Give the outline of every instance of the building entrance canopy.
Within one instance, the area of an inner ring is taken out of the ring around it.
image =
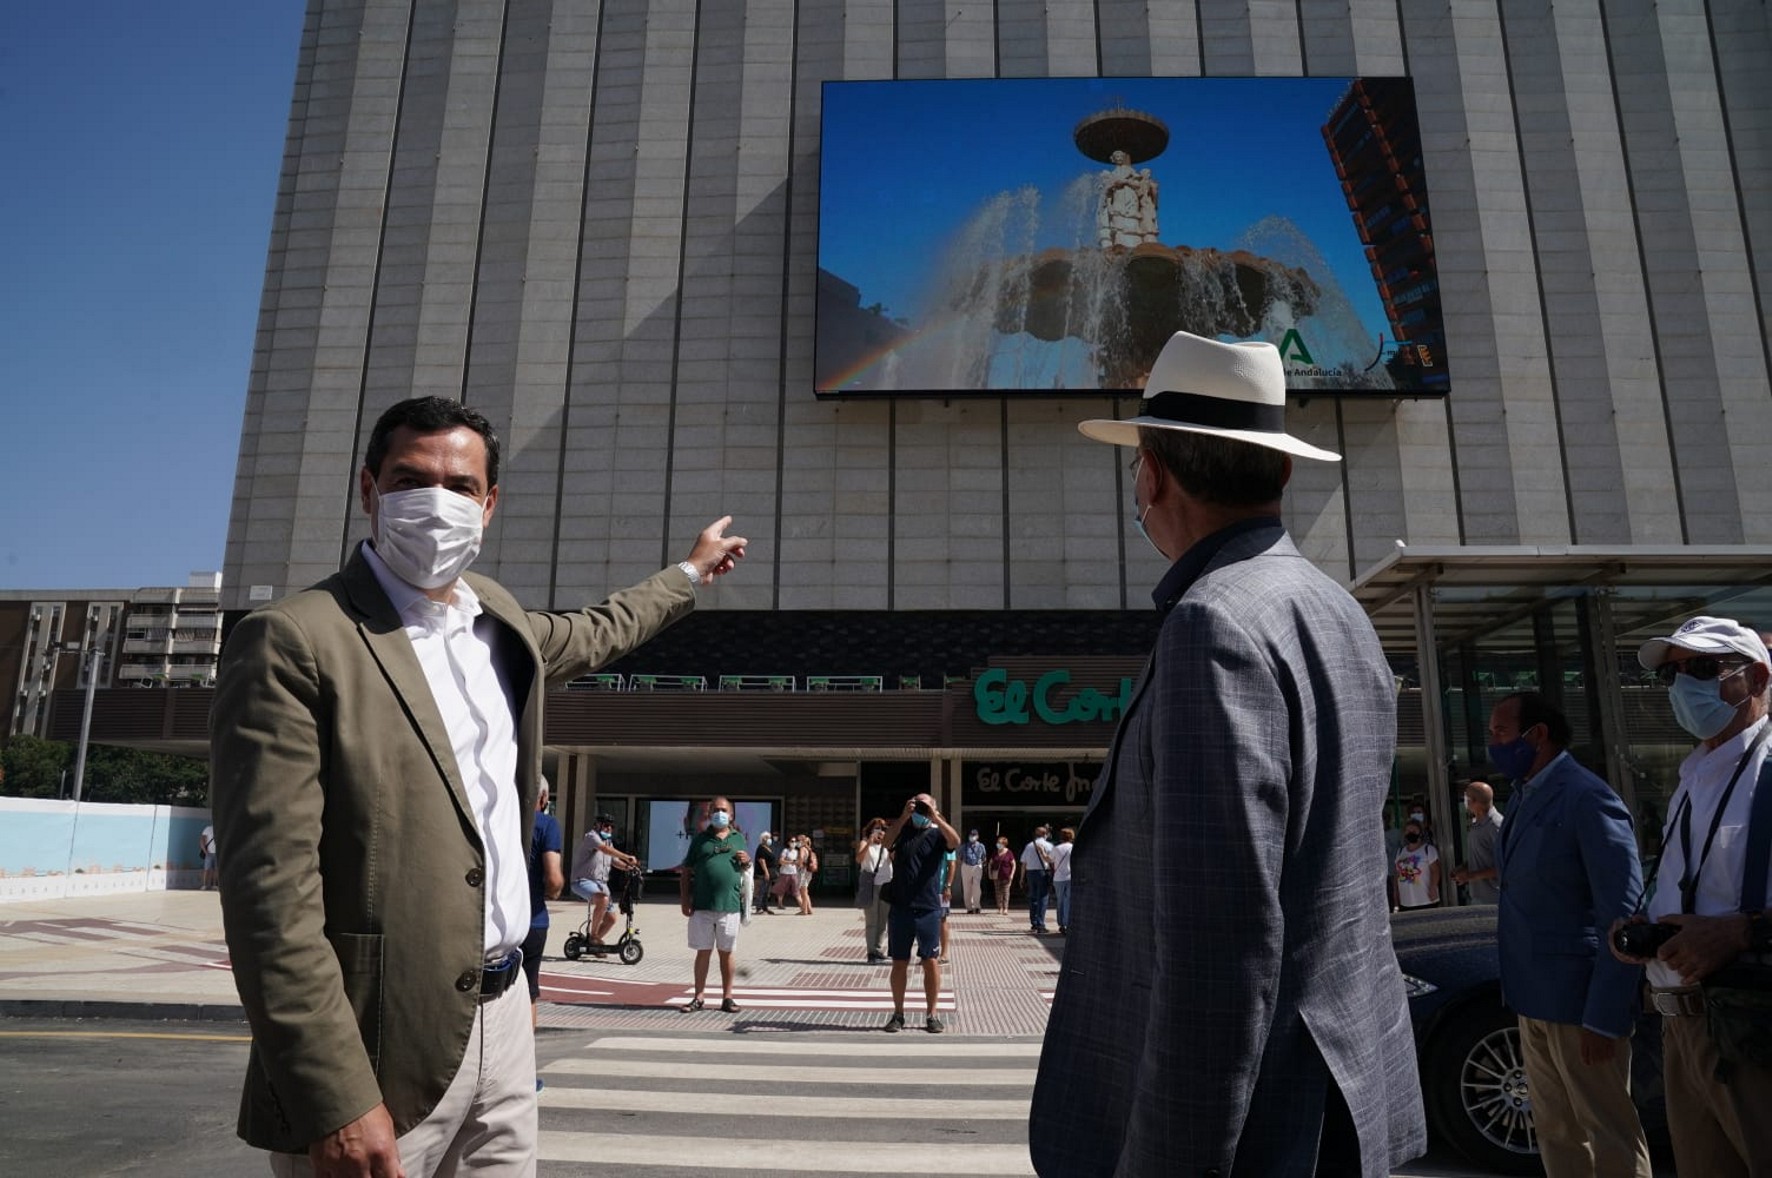
[[[1698,614],[1725,616],[1762,629],[1772,628],[1772,546],[1558,546],[1402,548],[1359,576],[1349,588],[1372,620],[1399,680],[1399,781],[1424,788],[1430,812],[1444,833],[1463,825],[1451,785],[1455,777],[1487,778],[1503,793],[1509,784],[1493,776],[1485,754],[1487,716],[1495,701],[1514,690],[1538,690],[1569,715],[1575,731],[1572,752],[1608,779],[1634,809],[1645,856],[1658,853],[1660,818],[1692,741],[1672,723],[1664,691],[1636,661],[1638,646]]]

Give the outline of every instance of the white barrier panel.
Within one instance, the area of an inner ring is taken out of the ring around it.
[[[201,881],[200,833],[209,820],[208,811],[197,808],[60,801],[40,799],[0,798],[0,902],[197,887]]]

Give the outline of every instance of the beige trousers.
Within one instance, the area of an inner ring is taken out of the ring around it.
[[[408,1178],[443,1178],[469,1174],[492,1178],[533,1178],[537,1171],[538,1120],[534,1042],[528,991],[521,977],[502,996],[480,1004],[461,1067],[431,1114],[397,1139],[401,1161]],[[311,1178],[313,1171],[307,1155],[270,1154],[274,1178]]]
[[[1702,1015],[1663,1017],[1664,1083],[1669,1124],[1678,1173],[1718,1178],[1772,1178],[1772,1071],[1747,1065],[1735,1068],[1727,1085],[1715,1080],[1718,1056]]]
[[[1581,1027],[1520,1016],[1519,1025],[1523,1055],[1530,1091],[1534,1124],[1546,1178],[1652,1178],[1651,1164],[1645,1138],[1629,1088],[1631,1046],[1629,1036],[1616,1040],[1612,1060],[1589,1066],[1580,1059]]]

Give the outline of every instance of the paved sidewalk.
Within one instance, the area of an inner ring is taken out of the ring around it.
[[[654,895],[639,906],[636,923],[645,952],[642,962],[628,967],[612,957],[565,960],[563,941],[583,920],[584,904],[574,901],[551,904],[551,935],[543,966],[542,1027],[615,1030],[669,1027],[678,1030],[877,1027],[891,1010],[886,967],[866,965],[860,912],[833,899],[821,902],[811,917],[785,913],[755,917],[738,940],[737,1015],[681,1012],[690,992],[693,956],[685,945],[685,921],[662,885],[653,884]],[[215,893],[175,891],[0,904],[0,1015],[240,1019]],[[1041,1036],[1063,941],[1025,933],[1025,914],[952,916],[952,962],[943,970],[941,1010],[951,1032],[962,1035]],[[922,1010],[921,975],[913,964],[906,1010]],[[709,984],[709,996],[718,996],[717,963]]]

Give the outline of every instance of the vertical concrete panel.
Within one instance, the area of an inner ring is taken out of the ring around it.
[[[997,43],[998,31],[994,22],[992,8],[966,0],[946,0],[944,29],[945,69],[943,76],[951,78],[986,78],[1000,75]],[[1031,30],[1031,26],[1013,25],[1006,16],[1003,21],[1011,37]]]
[[[1716,65],[1734,165],[1736,193],[1742,209],[1743,227],[1754,284],[1763,348],[1772,336],[1772,84],[1768,83],[1767,63],[1772,60],[1772,21],[1762,0],[1714,0],[1707,6],[1711,17],[1710,39],[1716,56]]]
[[[1356,65],[1355,73],[1372,76],[1395,76],[1410,72],[1404,48],[1401,18],[1396,0],[1352,0],[1346,6]],[[1315,49],[1312,48],[1312,72],[1324,72],[1315,65]]]
[[[656,564],[664,497],[663,430],[670,403],[670,321],[664,327],[664,363],[650,373],[629,367],[629,279],[636,263],[634,244],[645,74],[650,52],[650,5],[643,0],[624,0],[603,6],[590,99],[590,133],[581,222],[565,456],[560,483],[560,519],[555,555],[555,600],[581,601],[624,583],[612,563],[630,573]],[[682,91],[684,118],[688,109],[688,57],[682,54],[682,66],[664,71]],[[611,552],[618,534],[641,538],[619,554]],[[666,268],[647,258],[653,274],[675,272],[674,258]],[[649,193],[650,207],[674,207]],[[628,494],[617,504],[616,485],[625,485]],[[670,221],[670,233],[680,224],[680,215]],[[622,461],[644,469],[619,468]]]
[[[371,422],[382,409],[417,392],[455,392],[459,382],[449,382],[442,388],[417,384],[419,321],[438,199],[437,186],[448,107],[451,57],[457,6],[453,0],[415,9],[398,106],[392,161],[386,180],[386,212],[380,227],[379,243],[358,244],[356,260],[377,264],[373,321],[362,381],[365,422]],[[463,296],[462,284],[458,278],[456,295]]]
[[[1341,404],[1347,507],[1354,521],[1353,548],[1349,576],[1356,576],[1394,552],[1397,539],[1407,541],[1406,489],[1400,451],[1397,416],[1391,403],[1367,399],[1346,399]]]
[[[994,70],[985,72],[957,75],[951,72],[947,76],[999,76],[1007,78],[1046,77],[1050,72],[1048,50],[1048,34],[1045,0],[997,0],[994,5],[996,18],[997,61]]]
[[[596,31],[596,11],[559,11],[551,0],[512,0],[501,55],[500,78],[464,400],[495,416],[504,432],[505,451],[498,525],[489,532],[479,563],[524,602],[569,607],[583,604],[582,596],[556,602],[552,597],[560,464],[571,341],[570,326]]]
[[[1002,431],[999,404],[990,398],[947,402],[934,400],[900,401],[895,434],[895,494],[893,503],[895,608],[902,609],[1001,609],[1004,600]]]
[[[1351,577],[1353,569],[1348,543],[1348,512],[1364,509],[1349,504],[1344,466],[1348,459],[1345,454],[1341,463],[1296,459],[1283,501],[1283,520],[1299,551],[1331,576],[1344,581]],[[1309,443],[1336,453],[1343,452],[1334,399],[1315,397],[1288,404],[1287,431]]]
[[[1445,6],[1420,0],[1406,0],[1402,7],[1428,179],[1452,384],[1451,405],[1467,543],[1520,543],[1520,513],[1516,500],[1491,291],[1487,278],[1477,175],[1465,95],[1480,85],[1491,95],[1505,92],[1505,78],[1494,76],[1500,71],[1499,42],[1492,34],[1488,43],[1496,53],[1481,84],[1466,79],[1467,62],[1451,12]],[[1496,159],[1493,149],[1482,159],[1486,167]],[[1477,125],[1495,122],[1492,113]],[[1467,68],[1484,69],[1480,61]]]
[[[950,17],[948,0],[894,0],[896,13],[895,73],[889,75],[902,79],[928,79],[949,76],[946,55],[946,36]],[[989,9],[985,8],[985,19],[989,19]]]
[[[1159,5],[1145,4],[1149,31],[1150,75],[1155,76],[1202,76],[1204,58],[1196,0],[1183,0],[1179,3]]]
[[[1702,311],[1708,322],[1708,340],[1692,340],[1690,347],[1706,351],[1715,370],[1731,464],[1735,472],[1741,541],[1760,544],[1772,539],[1772,480],[1764,476],[1772,466],[1772,385],[1768,381],[1763,320],[1755,304],[1756,292],[1723,112],[1705,0],[1676,0],[1655,5],[1667,63],[1668,91],[1694,250],[1691,266]]]
[[[814,399],[813,334],[816,301],[818,174],[821,87],[826,79],[891,77],[895,59],[890,8],[864,0],[800,0],[795,67],[796,98],[789,225],[782,444],[780,450],[779,607],[785,609],[885,609],[891,589],[890,403],[874,400],[846,403]]]
[[[1153,31],[1150,6],[1142,0],[1095,0],[1100,41],[1100,73],[1107,77],[1123,76],[1132,77],[1154,76],[1160,73],[1155,67],[1157,37]]]
[[[1298,23],[1302,32],[1303,48],[1300,72],[1311,76],[1351,76],[1359,73],[1358,60],[1360,48],[1355,38],[1353,12],[1346,0],[1298,0]]]
[[[1259,73],[1253,38],[1253,13],[1248,0],[1195,0],[1201,39],[1202,73],[1206,76],[1249,76]]]
[[[1099,73],[1096,28],[1095,0],[1047,0],[1047,75],[1057,77],[1093,77]]]
[[[473,299],[506,0],[458,0],[449,46],[447,83],[440,115],[440,130],[413,364],[413,388],[419,392],[457,395],[464,386],[469,319]]]
[[[1116,480],[1116,465],[1130,460],[1133,450],[1086,439],[1075,427],[1080,420],[1112,415],[1111,403],[1095,399],[1008,401],[1008,576],[1010,605],[1014,609],[1119,608],[1121,535],[1130,517],[1130,483]]]
[[[281,491],[289,498],[289,531],[282,543],[289,560],[283,584],[290,588],[315,581],[337,569],[343,544],[339,525],[354,520],[359,512],[353,479],[367,336],[376,289],[376,248],[387,189],[408,32],[404,5],[375,4],[359,12],[346,8],[341,23],[328,29],[329,13],[322,23],[322,44],[329,35],[358,41],[337,171],[298,181],[298,190],[330,190],[334,211],[332,226],[322,246],[301,249],[303,280],[311,269],[305,254],[322,273],[315,361],[308,388],[295,391],[278,410],[296,417],[276,423],[302,455]],[[275,539],[256,523],[253,535]],[[372,415],[361,422],[365,434]]]
[[[1247,0],[1253,73],[1262,76],[1295,77],[1304,75],[1303,47],[1296,0]]]
[[[321,193],[303,197],[310,207],[298,209],[298,180],[311,160],[308,143],[310,120],[317,136],[325,125],[311,101],[316,86],[345,88],[354,55],[354,40],[327,53],[320,52],[321,13],[310,7],[304,23],[267,254],[267,263],[243,416],[224,558],[223,609],[247,608],[251,584],[269,584],[280,593],[285,587],[285,555],[249,549],[254,521],[270,510],[286,511],[288,505],[258,494],[256,476],[267,405],[272,400],[271,371],[274,363],[305,376],[314,361],[319,290],[295,284],[285,268],[289,232],[298,219],[311,226],[330,226],[332,218],[331,204]],[[333,116],[342,138],[342,117]],[[289,382],[299,389],[306,380]]]
[[[1734,453],[1727,435],[1739,425],[1727,418],[1703,267],[1697,221],[1712,218],[1694,205],[1695,198],[1710,204],[1717,185],[1718,136],[1699,127],[1690,152],[1682,141],[1681,110],[1699,101],[1692,88],[1711,88],[1707,48],[1701,42],[1685,54],[1684,65],[1702,48],[1707,71],[1702,79],[1675,78],[1674,46],[1666,43],[1662,21],[1672,14],[1653,0],[1607,0],[1603,8],[1650,307],[1683,502],[1686,536],[1692,543],[1734,543],[1742,541],[1744,503],[1738,488]]]

